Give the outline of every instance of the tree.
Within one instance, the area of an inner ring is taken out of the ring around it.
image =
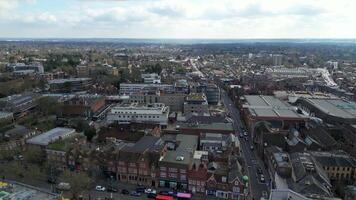
[[[96,134],[96,130],[93,128],[88,128],[84,130],[84,134],[87,138],[88,141],[91,141],[92,139]]]
[[[91,181],[90,177],[85,173],[83,172],[78,173],[76,172],[71,172],[67,170],[68,171],[64,171],[60,178],[61,181],[69,183],[71,187],[70,191],[71,191],[73,199],[77,199],[77,198],[84,190],[89,189],[89,188]]]
[[[35,147],[30,147],[25,150],[27,151],[24,151],[24,158],[26,162],[36,164],[42,165],[44,163],[45,159],[45,152],[39,148]]]
[[[72,83],[70,82],[65,82],[63,85],[65,91],[67,92],[71,92]]]
[[[38,108],[41,113],[45,115],[53,115],[57,114],[61,107],[57,100],[51,97],[42,97],[37,100]]]

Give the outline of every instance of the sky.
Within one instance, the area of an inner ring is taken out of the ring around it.
[[[286,38],[356,38],[356,0],[350,0],[0,0],[0,37],[5,38],[149,38],[206,39],[263,39]]]

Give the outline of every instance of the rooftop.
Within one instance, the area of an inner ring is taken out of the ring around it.
[[[305,101],[311,104],[323,112],[329,115],[331,115],[342,118],[356,119],[356,103],[354,102],[348,101],[341,99],[335,99],[331,98],[327,99],[313,98],[301,98]]]
[[[67,79],[57,79],[51,80],[50,79],[49,84],[60,84],[68,82],[84,81],[87,81],[92,79],[90,78],[69,78]]]
[[[148,149],[152,149],[156,146],[162,146],[163,142],[160,138],[155,137],[151,136],[144,136],[132,146],[127,146],[123,148],[123,151],[131,152],[136,153],[142,153]]]
[[[39,135],[34,137],[27,140],[27,143],[30,144],[37,145],[46,146],[52,142],[53,142],[59,139],[75,133],[75,130],[70,128],[67,128],[57,127]]]
[[[255,95],[246,95],[245,98],[246,102],[247,103],[242,106],[245,108],[249,109],[250,113],[254,116],[263,117],[271,117],[296,118],[301,119],[306,117],[297,113],[295,108],[285,103],[273,96]]]

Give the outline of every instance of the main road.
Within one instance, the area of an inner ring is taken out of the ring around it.
[[[262,197],[262,192],[265,191],[269,193],[268,189],[267,184],[260,181],[260,176],[258,175],[257,168],[262,169],[263,173],[266,178],[266,182],[269,180],[268,175],[262,164],[262,162],[251,148],[252,144],[251,139],[249,134],[241,138],[239,134],[243,134],[243,129],[245,129],[241,119],[239,110],[237,109],[235,105],[223,89],[221,99],[226,108],[229,112],[233,122],[234,129],[238,132],[236,136],[239,138],[242,152],[246,163],[249,180],[250,194],[251,199],[258,200]]]

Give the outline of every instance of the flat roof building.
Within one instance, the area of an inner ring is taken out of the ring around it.
[[[328,123],[335,124],[341,123],[342,124],[356,124],[356,103],[351,101],[343,100],[344,99],[329,97],[331,98],[319,98],[311,97],[309,98],[305,97],[301,97],[296,100],[295,104],[310,115],[315,116],[319,118]]]
[[[169,107],[161,103],[146,104],[132,103],[122,103],[112,108],[107,115],[107,119],[109,122],[126,123],[136,122],[137,123],[146,123],[164,125],[164,126],[168,124]]]
[[[257,95],[247,95],[242,98],[242,109],[244,116],[243,116],[248,128],[253,131],[256,123],[260,121],[265,121],[270,122],[273,128],[281,130],[289,130],[290,128],[304,124],[309,118],[309,117],[298,113],[296,108],[280,100],[273,96]]]
[[[88,89],[91,85],[92,83],[92,79],[90,78],[69,78],[67,79],[57,79],[51,80],[49,81],[50,89],[53,92],[73,92],[84,91]]]
[[[26,142],[27,144],[41,146],[45,147],[49,145],[51,143],[56,141],[60,139],[65,139],[63,138],[69,137],[75,134],[76,133],[75,129],[69,128],[67,128],[57,127],[46,132],[29,139]]]

